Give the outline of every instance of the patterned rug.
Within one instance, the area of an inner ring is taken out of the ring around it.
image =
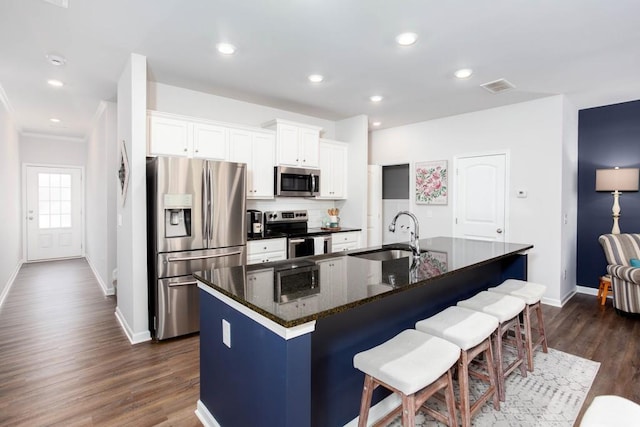
[[[550,348],[547,354],[537,351],[534,356],[534,373],[528,372],[527,378],[522,378],[518,370],[510,375],[506,384],[506,402],[501,402],[500,411],[493,410],[491,403],[485,404],[481,411],[472,418],[472,425],[480,427],[531,427],[535,426],[546,427],[572,427],[600,366],[600,362],[595,362]],[[443,425],[420,413],[416,417],[416,427],[433,427]],[[476,395],[482,391],[482,386],[472,379],[472,394]],[[401,427],[401,419],[399,417],[390,423],[387,427]],[[441,411],[445,409],[444,405],[435,400],[433,407]]]

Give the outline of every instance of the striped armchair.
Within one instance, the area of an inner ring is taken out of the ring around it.
[[[603,248],[608,263],[607,272],[611,275],[614,301],[614,307],[619,311],[630,313],[640,313],[640,268],[630,266],[630,258],[640,258],[640,234],[606,234],[599,237],[599,242]]]

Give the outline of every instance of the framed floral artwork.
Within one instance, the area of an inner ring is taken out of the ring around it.
[[[448,201],[448,172],[446,159],[441,161],[419,162],[415,163],[415,200],[416,204],[447,205]]]
[[[124,140],[122,140],[120,145],[119,168],[117,172],[118,179],[120,187],[121,202],[123,207],[124,207],[126,201],[128,185],[129,177],[129,162],[126,149],[126,145]]]

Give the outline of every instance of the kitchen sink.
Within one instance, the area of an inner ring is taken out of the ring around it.
[[[347,255],[376,261],[387,261],[410,257],[412,257],[412,253],[411,250],[392,248],[385,248],[376,250],[354,253]]]

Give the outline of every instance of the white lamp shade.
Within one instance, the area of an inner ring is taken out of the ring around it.
[[[639,187],[639,168],[618,168],[614,169],[596,169],[596,191],[638,191]]]

